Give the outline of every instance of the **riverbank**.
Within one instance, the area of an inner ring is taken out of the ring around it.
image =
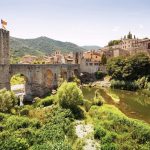
[[[150,116],[147,114],[150,114],[150,98],[138,91],[138,92],[120,90],[108,88],[103,87],[99,86],[92,86],[94,87],[84,86],[86,87],[82,87],[82,89],[85,99],[91,100],[93,99],[95,95],[95,91],[97,91],[103,98],[107,104],[113,105],[116,107],[126,115],[129,117],[145,121],[145,122],[150,123]]]

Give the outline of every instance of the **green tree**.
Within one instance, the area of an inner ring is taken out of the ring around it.
[[[57,94],[60,106],[64,107],[62,108],[67,108],[74,109],[72,108],[76,107],[81,104],[83,100],[83,96],[82,92],[79,87],[78,87],[76,83],[72,82],[68,83],[65,81],[58,89]]]
[[[105,54],[102,54],[101,60],[101,64],[104,65],[107,63],[107,58]]]
[[[121,57],[114,58],[109,61],[107,65],[108,74],[112,77],[112,79],[118,80],[133,81],[143,77],[144,76],[149,76],[150,72],[149,67],[150,69],[150,59],[146,54],[140,53],[139,54],[125,58]]]
[[[108,46],[112,46],[120,44],[121,40],[113,40],[109,42],[108,45]]]
[[[7,89],[4,89],[0,90],[0,112],[10,112],[11,108],[13,108],[17,103],[17,99],[14,94],[15,93],[5,90]]]
[[[132,35],[130,31],[127,36],[128,39],[132,39]]]

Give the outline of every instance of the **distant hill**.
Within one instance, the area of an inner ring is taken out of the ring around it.
[[[15,57],[20,57],[28,54],[37,56],[50,54],[56,50],[61,50],[63,52],[69,52],[74,51],[72,52],[80,51],[84,51],[84,48],[78,46],[78,45],[68,42],[63,42],[55,40],[45,37],[41,37],[33,39],[23,39],[11,37],[10,39],[10,43],[11,55]]]
[[[88,46],[82,46],[83,49],[90,50],[97,50],[101,48],[100,46],[93,46],[95,45],[91,46],[90,45]]]

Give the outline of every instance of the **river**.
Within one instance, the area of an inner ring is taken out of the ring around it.
[[[104,99],[105,99],[106,103],[114,105],[118,108],[125,114],[129,117],[145,121],[145,122],[150,123],[150,97],[149,97],[141,92],[135,92],[119,90],[114,90],[109,88],[93,87],[83,87],[82,89],[84,97],[87,99],[91,100],[95,95],[95,91],[98,90],[98,91]]]

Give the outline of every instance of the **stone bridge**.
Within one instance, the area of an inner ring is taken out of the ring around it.
[[[23,76],[24,76],[25,80],[26,80],[25,91],[27,95],[38,96],[42,96],[49,92],[52,89],[57,87],[59,78],[63,78],[63,79],[67,80],[75,75],[78,75],[80,71],[79,70],[79,65],[75,64],[32,64],[34,65],[28,64],[9,64],[9,31],[8,31],[1,29],[0,30],[0,89],[5,88],[10,89],[10,81],[13,75],[20,74]]]

